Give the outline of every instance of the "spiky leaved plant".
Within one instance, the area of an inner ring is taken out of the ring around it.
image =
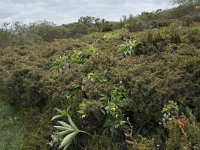
[[[55,134],[63,139],[62,140],[62,141],[59,147],[59,149],[67,150],[70,145],[74,139],[77,135],[79,133],[84,133],[90,135],[90,134],[84,131],[78,129],[74,122],[72,120],[68,112],[69,111],[69,107],[67,110],[68,111],[59,110],[61,109],[55,109],[61,114],[55,116],[51,119],[52,121],[59,118],[66,116],[68,120],[69,123],[67,123],[63,121],[57,121],[59,125],[57,126],[53,126],[59,131]],[[54,144],[53,142],[52,146]]]

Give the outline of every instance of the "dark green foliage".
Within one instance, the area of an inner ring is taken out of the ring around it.
[[[152,150],[156,149],[154,144],[154,140],[152,139],[148,139],[141,137],[139,137],[141,138],[133,141],[127,141],[128,147],[127,145],[128,149],[129,150]]]
[[[9,46],[11,41],[10,40],[11,34],[8,32],[2,29],[0,29],[0,47],[1,49],[7,47],[8,44]],[[2,53],[2,49],[0,52],[1,53]]]
[[[98,150],[119,150],[119,146],[118,148],[114,143],[113,144],[109,137],[94,135],[96,136],[93,136],[91,140],[89,140],[87,145],[86,146],[84,150],[95,150],[93,149]]]
[[[36,106],[41,107],[45,105],[46,103],[47,98],[41,90],[42,89],[42,85],[40,82],[41,76],[36,73],[34,73],[27,69],[22,69],[24,70],[15,71],[8,82],[8,93],[14,104],[22,106]]]
[[[0,143],[0,149],[4,150],[7,149],[17,150],[20,149],[22,142],[23,137],[25,132],[25,128],[26,116],[24,113],[24,109],[20,109],[13,106],[8,103],[8,97],[5,95],[0,95],[0,123],[1,121],[0,128],[0,136],[2,137]]]
[[[82,118],[88,117],[90,115],[94,115],[94,117],[98,118],[102,116],[100,115],[104,112],[102,112],[102,107],[103,107],[101,102],[100,101],[92,100],[87,100],[83,101],[80,105],[79,104],[80,110],[77,112],[80,113],[81,117]]]
[[[57,26],[52,23],[46,22],[40,22],[42,23],[37,23],[33,24],[28,27],[29,31],[29,33],[32,33],[38,35],[43,41],[48,42],[52,42],[56,39],[67,38],[68,30],[65,28],[61,26]]]
[[[193,4],[200,3],[200,0],[173,0],[173,2],[178,4],[187,5]]]
[[[81,17],[77,22],[65,25],[60,26],[56,26],[54,23],[43,21],[45,22],[38,22],[27,25],[23,24],[19,22],[16,22],[12,24],[7,24],[5,23],[0,29],[0,49],[10,46],[28,45],[32,45],[36,43],[52,42],[56,40],[57,39],[63,39],[74,38],[78,37],[94,32],[105,32],[114,30],[119,28],[119,23],[115,22],[106,21],[105,19],[101,19],[92,17]]]
[[[151,12],[144,12],[140,15],[136,16],[131,15],[128,17],[124,17],[121,21],[124,26],[127,27],[130,32],[133,32],[142,31],[146,29],[150,29],[163,27],[168,26],[173,23],[177,22],[177,21],[181,23],[185,26],[189,26],[194,23],[197,22],[199,22],[199,11],[198,9],[194,9],[194,6],[192,5],[187,6],[183,5],[184,6],[180,6],[176,9],[172,9],[164,10],[159,9],[155,11]],[[178,21],[177,19],[178,17]]]

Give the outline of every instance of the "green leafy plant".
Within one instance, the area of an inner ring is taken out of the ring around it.
[[[125,92],[125,88],[121,85],[120,85],[116,87],[107,95],[103,94],[100,94],[100,101],[101,101],[103,105],[103,109],[104,113],[106,116],[106,121],[104,125],[104,127],[105,127],[110,130],[111,134],[115,130],[122,126],[126,123],[123,112],[123,106],[124,106],[126,101]]]
[[[90,81],[95,82],[99,81],[99,76],[97,74],[93,73],[89,73],[87,76],[87,77]]]
[[[73,53],[70,57],[70,60],[75,63],[82,64],[88,59],[90,58],[90,56],[96,52],[96,48],[95,48],[91,46],[89,46],[89,47],[81,51],[77,51]]]
[[[172,120],[173,117],[178,116],[179,112],[179,109],[177,103],[173,101],[170,101],[166,104],[165,105],[162,110],[163,116],[163,118],[162,118],[164,125],[167,121]]]
[[[111,33],[105,33],[103,37],[105,39],[110,39],[115,37],[116,36]]]
[[[77,135],[77,134],[82,133],[84,133],[90,135],[90,134],[84,131],[78,129],[74,122],[72,120],[68,112],[69,108],[68,109],[67,111],[63,111],[59,109],[55,109],[61,114],[59,115],[54,116],[51,120],[57,119],[62,117],[67,116],[68,122],[70,123],[67,123],[63,121],[57,121],[57,122],[59,125],[54,126],[58,131],[55,136],[51,136],[53,137],[52,144],[50,145],[54,145],[55,140],[57,142],[60,140],[56,140],[56,136],[58,137],[62,137],[62,141],[59,147],[59,149],[63,148],[63,150],[69,149],[68,148]]]
[[[120,45],[120,52],[122,52],[127,58],[127,56],[136,55],[138,54],[138,51],[141,46],[141,43],[135,40],[133,41],[126,41],[124,44]]]
[[[87,76],[88,80],[92,81],[94,83],[98,82],[102,83],[106,83],[107,82],[107,78],[106,80],[105,76],[101,77],[95,73],[89,73]],[[106,71],[105,70],[105,72],[106,72]]]
[[[70,61],[69,63],[68,57],[64,56],[62,57],[60,57],[55,60],[51,69],[54,70],[58,70],[56,71],[61,72],[68,67],[69,67]]]

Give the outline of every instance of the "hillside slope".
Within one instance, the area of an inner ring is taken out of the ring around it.
[[[125,28],[116,30],[109,32],[96,32],[72,39],[60,39],[50,43],[34,44],[31,46],[26,45],[4,48],[0,57],[0,81],[2,84],[0,91],[8,95],[16,107],[27,108],[31,116],[26,125],[28,130],[25,134],[23,149],[39,149],[44,150],[49,148],[48,142],[51,141],[51,136],[56,130],[52,128],[56,121],[50,122],[51,118],[56,114],[55,108],[66,110],[70,106],[70,114],[78,127],[79,128],[92,134],[92,138],[81,135],[71,145],[71,149],[136,149],[200,149],[200,125],[198,122],[200,119],[200,51],[200,24],[197,20],[187,24],[182,24],[178,19],[163,27],[155,28],[135,32],[131,32]],[[58,149],[59,139],[57,142],[52,149]],[[64,117],[62,121],[68,121]]]

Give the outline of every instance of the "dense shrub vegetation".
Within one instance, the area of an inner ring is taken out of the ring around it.
[[[11,28],[6,26],[0,30],[0,80],[1,84],[0,91],[9,96],[13,105],[26,109],[30,116],[26,126],[27,130],[23,142],[22,149],[35,149],[39,150],[65,148],[73,149],[98,150],[132,150],[167,149],[171,150],[182,149],[200,149],[200,108],[200,21],[199,10],[190,5],[167,10],[158,10],[154,12],[145,12],[138,16],[125,17],[119,22],[111,22],[91,17],[83,17],[76,23],[59,26],[46,22],[27,26],[17,23]],[[60,112],[51,123],[51,118],[56,115],[55,107]],[[59,130],[54,130],[53,125]]]

